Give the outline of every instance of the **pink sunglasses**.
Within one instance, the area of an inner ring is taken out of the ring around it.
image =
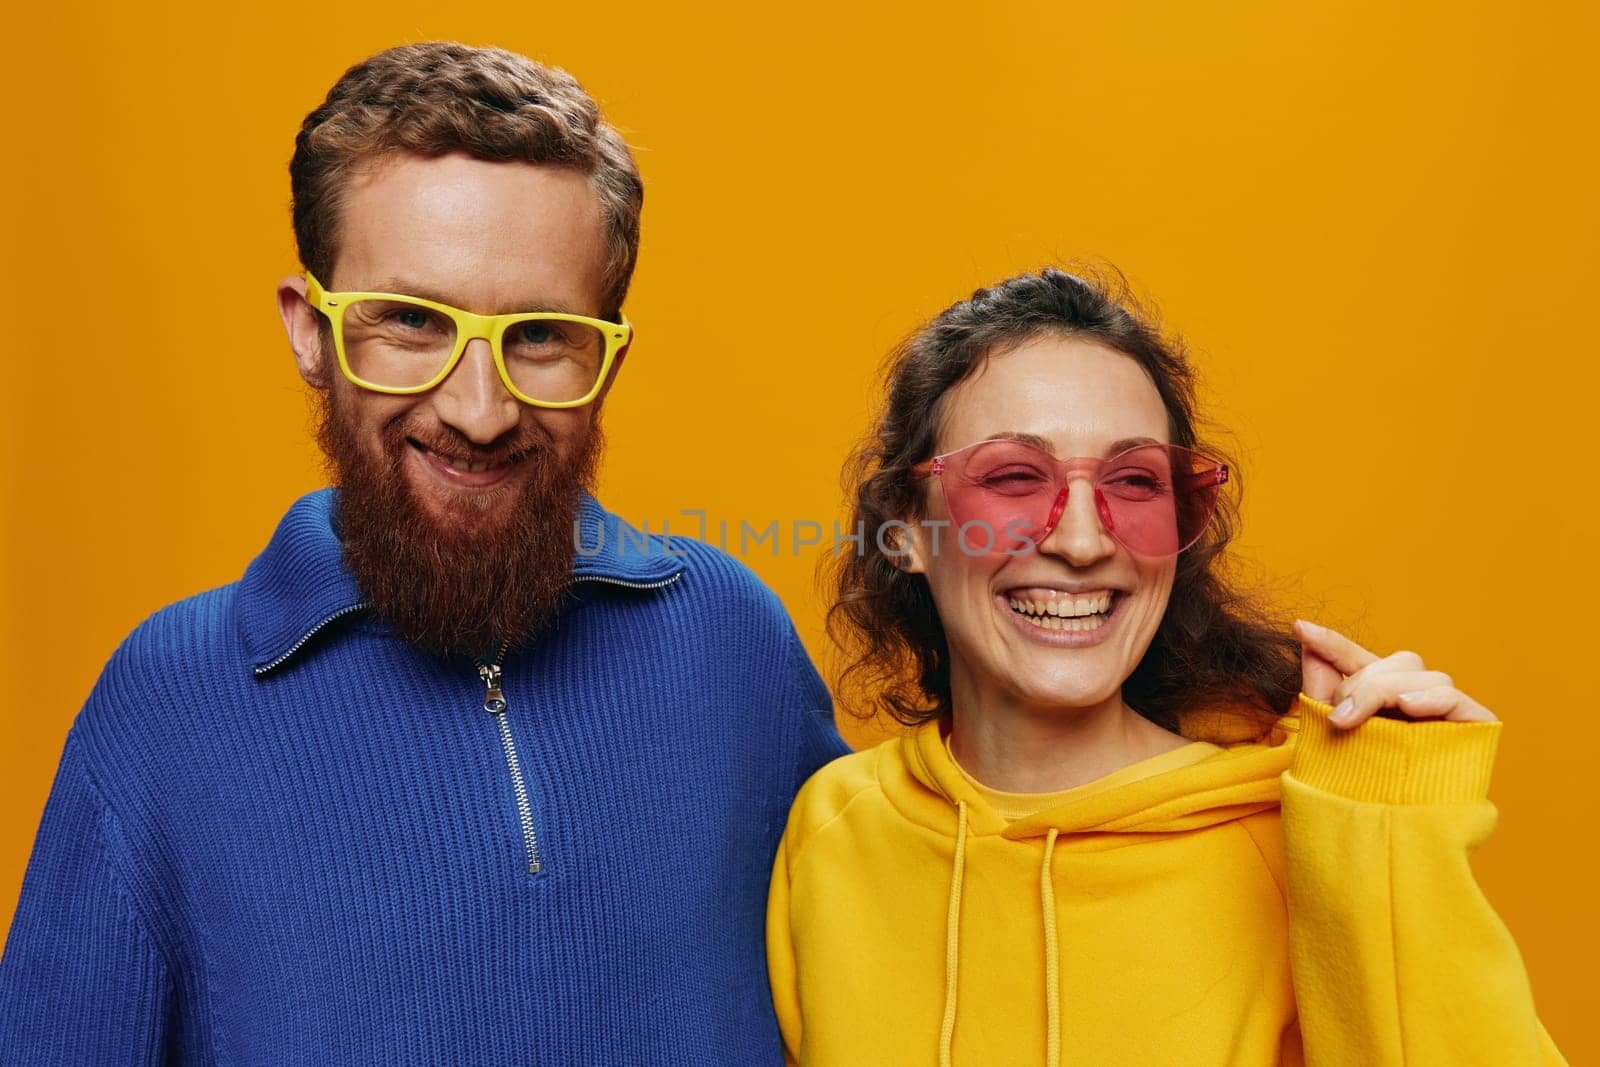
[[[1133,554],[1151,557],[1174,556],[1197,542],[1212,518],[1221,486],[1229,480],[1227,465],[1179,445],[1141,444],[1104,459],[1085,457],[1060,459],[1029,443],[1002,438],[981,441],[917,464],[909,472],[916,481],[938,476],[951,514],[971,555],[995,550],[1003,535],[1022,543],[1041,544],[1065,513],[1071,481],[1086,481],[1092,486],[1098,516],[1106,531]],[[972,526],[987,534],[988,544],[973,550]]]

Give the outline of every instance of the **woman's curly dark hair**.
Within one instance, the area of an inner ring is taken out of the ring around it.
[[[829,565],[837,596],[828,614],[828,629],[847,663],[840,680],[841,702],[861,718],[884,713],[908,725],[950,714],[950,651],[925,577],[901,570],[874,548],[871,532],[918,515],[922,509],[910,468],[933,455],[942,398],[950,388],[970,376],[986,358],[1046,333],[1089,339],[1129,356],[1147,372],[1165,405],[1173,444],[1199,449],[1193,373],[1180,340],[1162,337],[1153,317],[1139,306],[1121,275],[1110,270],[1083,277],[1051,268],[1005,280],[947,308],[892,352],[884,368],[888,397],[876,425],[846,464],[843,483],[852,501],[852,528],[868,531],[857,551],[837,554]],[[1148,719],[1175,732],[1189,712],[1224,712],[1245,717],[1252,731],[1263,730],[1288,708],[1299,688],[1299,645],[1258,599],[1237,589],[1223,573],[1224,553],[1238,522],[1237,489],[1219,500],[1217,515],[1199,542],[1179,556],[1169,605],[1149,648],[1122,688],[1124,701]]]

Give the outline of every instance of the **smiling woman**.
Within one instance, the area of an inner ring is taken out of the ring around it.
[[[1233,465],[1201,441],[1188,362],[1116,286],[1050,270],[1003,282],[947,309],[892,356],[886,408],[850,468],[855,520],[879,531],[882,551],[841,557],[832,632],[853,658],[844,686],[858,708],[906,723],[905,735],[824,767],[797,798],[775,868],[767,929],[774,996],[790,1061],[817,1064],[1082,1062],[1215,1064],[1562,1063],[1537,1018],[1519,952],[1473,880],[1465,859],[1494,822],[1485,794],[1501,724],[1411,652],[1380,658],[1333,632],[1302,622],[1294,633],[1228,584],[1223,565],[1237,518]]]
[[[1093,512],[1117,505],[1117,495],[1094,487],[1073,495],[1069,466],[1053,457],[1083,455],[1114,476],[1101,460],[1142,444],[1162,444],[1197,476],[1210,469],[1225,471],[1211,486],[1184,486],[1173,519],[1174,536],[1182,519],[1185,552],[1115,553],[1094,574],[1154,567],[1170,577],[1142,587],[1140,628],[1119,630],[1132,673],[1117,678],[1130,705],[1171,732],[1183,712],[1206,706],[1245,720],[1240,729],[1251,734],[1293,698],[1298,683],[1297,644],[1263,609],[1231,587],[1221,567],[1238,523],[1237,495],[1221,491],[1238,470],[1212,445],[1201,449],[1193,376],[1180,346],[1164,339],[1135,309],[1131,297],[1108,282],[1093,289],[1054,271],[1017,279],[954,306],[903,345],[892,360],[889,401],[869,441],[853,458],[847,478],[854,490],[856,517],[873,530],[905,518],[915,523],[910,564],[874,554],[840,556],[831,630],[852,660],[842,682],[853,704],[914,725],[949,713],[952,697],[951,627],[934,608],[944,578],[970,573],[951,565],[977,561],[940,543],[943,521],[981,518],[1002,534],[1011,514],[1029,523],[1037,542],[1089,538],[1070,550],[1094,554],[1118,546],[1102,537]],[[1032,445],[1053,464],[1048,504],[1031,508],[969,490],[980,440],[993,437]],[[1040,569],[1042,558],[1012,560],[1001,576],[1009,580]],[[1108,537],[1126,539],[1129,531],[1109,514]],[[938,492],[926,480],[939,467]],[[933,567],[926,582],[910,577]],[[1057,584],[1057,592],[1074,591],[1074,583]],[[1036,600],[1050,601],[1049,587]]]

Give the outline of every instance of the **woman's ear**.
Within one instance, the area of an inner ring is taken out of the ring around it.
[[[913,574],[926,573],[930,550],[927,541],[927,531],[921,523],[898,520],[885,521],[879,540],[879,547],[890,564],[902,572]]]
[[[320,334],[320,315],[306,299],[306,282],[301,276],[290,276],[279,280],[276,291],[278,308],[301,377],[314,388],[326,389],[328,382]]]

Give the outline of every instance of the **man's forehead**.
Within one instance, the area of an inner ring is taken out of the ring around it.
[[[337,290],[388,292],[421,297],[482,313],[547,310],[596,315],[609,248],[598,196],[584,174],[572,167],[483,161],[455,154],[438,157],[404,156],[364,170],[342,198],[334,278],[323,280]]]
[[[491,302],[496,306],[471,306],[470,286],[461,285],[458,281],[441,284],[400,274],[383,276],[371,281],[361,281],[358,291],[392,294],[419,298],[486,315],[526,312],[556,312],[570,314],[589,314],[560,295],[530,291],[524,296],[515,296]]]

